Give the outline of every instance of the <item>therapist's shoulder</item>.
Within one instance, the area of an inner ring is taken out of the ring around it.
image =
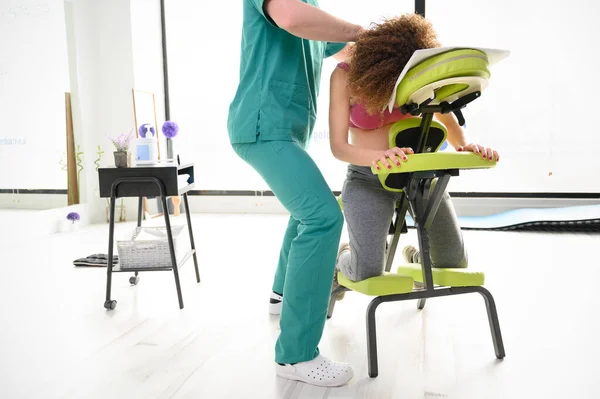
[[[264,22],[268,23],[274,27],[279,27],[275,20],[271,14],[277,15],[282,7],[290,0],[244,0],[245,4],[249,5],[251,9],[263,18]],[[298,0],[291,0],[296,1]]]
[[[299,16],[299,3],[304,3],[309,4],[315,7],[318,7],[318,2],[309,0],[244,0],[253,5],[256,11],[260,13],[272,26],[279,28],[285,31],[289,31],[290,27],[296,26],[303,18]]]

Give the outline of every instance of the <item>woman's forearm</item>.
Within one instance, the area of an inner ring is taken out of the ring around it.
[[[318,41],[341,42],[352,42],[356,40],[359,34],[363,29],[361,26],[347,22],[332,15],[318,8],[298,0],[265,0],[265,10],[268,14],[279,27],[294,35],[305,39]]]
[[[335,158],[343,162],[359,166],[372,166],[373,162],[381,157],[383,151],[369,149],[358,147],[348,143],[343,144],[339,144],[332,148],[332,151]]]
[[[450,127],[446,130],[448,130],[448,134],[447,138],[452,147],[456,149],[457,148],[466,146],[468,144],[463,129],[459,127]]]
[[[447,139],[450,144],[455,149],[462,146],[466,146],[468,143],[464,131],[455,118],[453,113],[445,114],[440,114],[435,114],[436,119],[446,127],[448,134]]]

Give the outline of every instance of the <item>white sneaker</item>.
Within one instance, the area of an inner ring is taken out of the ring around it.
[[[280,377],[303,382],[313,385],[325,387],[335,387],[343,385],[347,383],[353,378],[354,372],[352,366],[346,363],[336,362],[330,360],[319,354],[315,359],[305,362],[297,363],[293,365],[287,364],[284,365],[276,364],[276,373]]]
[[[336,259],[336,267],[339,262],[339,258],[343,252],[350,251],[350,247],[348,243],[342,243],[339,248],[338,253]],[[339,285],[337,277],[338,273],[337,266],[336,269],[334,273],[334,277],[332,287],[332,293]],[[341,292],[336,299],[337,301],[341,301],[344,297],[345,296],[345,292]]]
[[[272,292],[270,297],[269,312],[270,314],[275,315],[279,315],[281,314],[282,304],[283,297],[273,292]]]
[[[420,253],[418,249],[411,245],[408,245],[404,247],[402,252],[404,259],[407,263],[420,263]]]

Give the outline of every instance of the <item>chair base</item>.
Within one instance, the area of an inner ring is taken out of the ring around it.
[[[379,372],[378,367],[378,361],[375,314],[378,307],[381,303],[388,302],[393,302],[418,299],[420,302],[428,298],[440,297],[473,293],[478,293],[482,295],[485,301],[495,354],[497,359],[503,359],[505,356],[505,351],[499,323],[498,316],[494,299],[491,293],[483,287],[449,287],[444,288],[416,291],[405,294],[382,296],[377,297],[372,300],[367,309],[367,327],[368,373],[371,378],[376,378]]]

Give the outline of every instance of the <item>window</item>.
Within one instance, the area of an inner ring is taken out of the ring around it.
[[[583,0],[550,4],[541,0],[526,2],[484,2],[476,0],[427,0],[427,17],[431,19],[444,46],[476,46],[509,49],[512,56],[492,68],[490,85],[481,98],[468,106],[464,113],[467,121],[467,136],[472,141],[497,149],[502,157],[497,168],[486,171],[466,171],[450,182],[450,190],[464,192],[600,192],[600,181],[594,174],[599,165],[596,154],[600,139],[597,129],[580,105],[593,103],[600,88],[595,75],[595,16],[600,14],[600,3]],[[183,160],[196,163],[198,186],[204,190],[269,190],[261,178],[232,151],[227,134],[227,112],[238,83],[242,12],[241,3],[180,0],[167,2],[166,9],[171,119],[180,124],[180,132],[175,141],[175,150]],[[318,108],[319,115],[309,150],[333,191],[341,190],[347,166],[331,156],[328,139],[328,78],[335,65],[335,59],[325,61]],[[368,2],[321,0],[321,8],[337,16],[364,25],[395,14],[414,11],[414,0],[372,0]]]

